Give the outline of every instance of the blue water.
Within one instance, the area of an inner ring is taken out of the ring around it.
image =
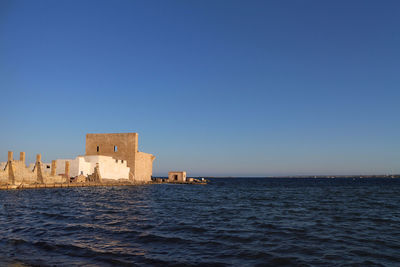
[[[197,265],[204,266],[342,266],[369,266],[400,266],[400,179],[311,179],[212,179],[209,185],[172,185],[166,184],[129,187],[104,187],[0,191],[0,265],[15,264],[39,266],[155,266]]]

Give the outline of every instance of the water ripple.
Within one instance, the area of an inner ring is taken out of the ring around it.
[[[0,191],[0,265],[18,264],[22,266],[221,266],[384,266],[397,266],[400,262],[400,198],[399,194],[400,180],[384,179],[213,179],[208,186],[158,185],[151,186],[74,188],[9,191]]]

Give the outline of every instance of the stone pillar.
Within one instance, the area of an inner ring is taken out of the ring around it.
[[[37,182],[40,183],[44,183],[43,178],[43,176],[41,166],[41,154],[37,154],[36,157],[36,164],[37,178]]]
[[[36,163],[40,163],[41,161],[41,154],[37,154],[36,157]]]
[[[25,152],[20,152],[20,161],[24,163],[25,163]]]
[[[65,163],[65,174],[67,183],[71,182],[70,181],[70,163],[71,162],[67,161]]]
[[[12,151],[8,151],[8,161],[6,165],[6,168],[8,168],[8,180],[9,184],[15,185],[15,168],[13,162],[13,153]]]
[[[13,162],[11,160],[8,164],[8,180],[9,184],[14,185],[15,183],[15,167]]]
[[[56,172],[57,164],[56,160],[52,160],[51,167],[51,176],[56,176]]]
[[[101,183],[102,181],[100,172],[100,168],[99,163],[96,163],[96,168],[95,166],[96,172],[96,174],[97,182]]]

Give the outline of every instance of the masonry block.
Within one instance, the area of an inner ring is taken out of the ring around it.
[[[24,163],[25,163],[25,152],[20,152],[20,161]]]

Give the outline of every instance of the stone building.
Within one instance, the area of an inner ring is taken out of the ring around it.
[[[168,173],[168,178],[169,182],[186,182],[186,172],[182,171],[172,171]]]
[[[25,163],[25,152],[20,152],[20,160],[14,160],[12,151],[8,152],[8,161],[0,164],[0,184],[30,184],[57,183],[70,182],[70,177],[87,177],[88,180],[98,181],[110,179],[113,180],[128,179],[133,182],[138,183],[146,183],[151,181],[153,162],[156,156],[138,151],[138,133],[117,133],[113,134],[86,134],[86,156],[79,156],[74,159],[64,159],[54,160],[50,163],[42,163],[40,154],[37,155],[36,162],[27,166]]]
[[[127,165],[130,169],[129,176],[129,180],[140,183],[152,182],[151,181],[153,162],[156,157],[151,154],[138,151],[138,133],[112,133],[110,134],[86,134],[86,156],[108,156],[113,158],[116,160],[126,161]]]

